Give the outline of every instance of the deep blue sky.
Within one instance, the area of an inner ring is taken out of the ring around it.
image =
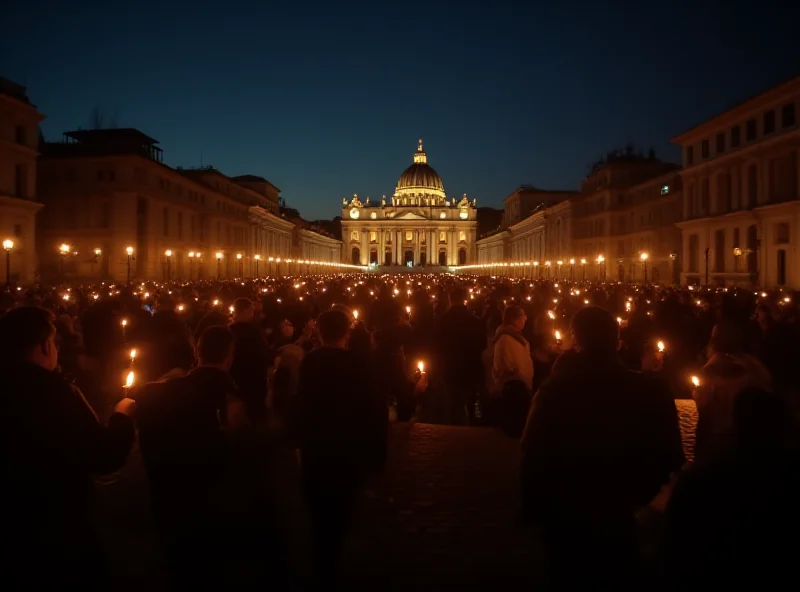
[[[449,195],[478,197],[479,205],[497,205],[522,182],[546,188],[577,188],[593,159],[630,140],[674,161],[679,157],[669,138],[747,97],[800,72],[800,36],[797,29],[798,10],[788,0],[752,3],[687,1],[634,3],[617,1],[489,2],[251,2],[129,2],[10,0],[0,21],[0,74],[27,86],[31,99],[47,117],[42,126],[47,139],[58,139],[63,131],[87,125],[93,106],[115,115],[118,127],[136,127],[160,141],[168,165],[212,164],[229,175],[249,173],[265,176],[282,189],[285,200],[308,218],[337,216],[343,195],[391,195],[399,175],[410,162],[418,136],[423,136],[431,165],[440,173]]]

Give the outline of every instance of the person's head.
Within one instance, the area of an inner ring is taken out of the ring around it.
[[[527,317],[522,307],[515,305],[509,305],[504,309],[503,316],[503,324],[514,328],[520,331],[523,329],[527,320]]]
[[[322,313],[318,319],[318,327],[321,341],[323,345],[346,348],[350,329],[350,320],[346,314],[339,310],[329,310]]]
[[[280,336],[286,338],[291,338],[294,333],[294,327],[292,323],[287,319],[282,319],[278,324],[277,328]]]
[[[730,321],[725,321],[716,324],[713,328],[709,345],[712,352],[722,354],[739,354],[744,352],[745,348],[745,338],[743,333],[739,327]]]
[[[58,364],[58,355],[56,341],[56,329],[53,322],[54,316],[49,310],[35,306],[22,306],[11,310],[4,314],[0,319],[0,362],[13,364],[25,361],[31,362],[49,370],[55,370]]]
[[[571,327],[575,351],[602,354],[612,354],[617,351],[619,344],[619,331],[617,322],[607,310],[596,306],[587,306],[577,311],[573,317]]]
[[[462,306],[467,299],[467,290],[462,286],[456,286],[450,291],[449,296],[449,302],[451,306],[457,305],[461,304]]]
[[[227,327],[217,326],[212,326],[205,330],[202,334],[196,347],[196,354],[199,366],[214,367],[228,371],[233,361],[234,351],[234,337],[231,331]]]
[[[246,298],[237,298],[233,305],[233,318],[234,322],[252,322],[254,319],[254,307],[252,302]]]

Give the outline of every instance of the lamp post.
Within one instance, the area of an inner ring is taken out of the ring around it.
[[[127,263],[127,285],[130,286],[131,282],[131,261],[133,257],[134,252],[134,248],[131,246],[126,247]]]
[[[72,247],[68,244],[64,243],[59,246],[60,262],[60,273],[62,281],[63,282],[65,274],[65,260],[66,256],[70,253]]]
[[[169,249],[165,250],[166,264],[166,281],[169,282],[171,281],[171,259],[173,252]]]
[[[6,253],[6,288],[10,291],[11,284],[10,277],[11,270],[10,269],[10,256],[11,252],[14,247],[14,241],[10,239],[5,239],[3,242],[3,248]]]
[[[533,263],[534,269],[534,275],[535,279],[540,279],[539,276],[539,263],[538,261],[534,261]]]
[[[575,260],[574,258],[570,258],[569,262],[570,266],[570,282],[573,282],[574,278],[574,270]]]
[[[238,264],[239,277],[242,278],[244,277],[243,270],[243,257],[242,253],[238,253],[237,252],[236,257]]]
[[[602,255],[598,255],[597,260],[596,259],[598,266],[601,266],[602,274],[602,280],[605,281],[605,264],[604,266],[605,259],[603,255],[601,254]]]
[[[193,278],[193,264],[195,256],[195,252],[191,250],[188,254],[189,262],[189,281],[191,282]]]
[[[102,254],[102,249],[100,248],[96,248],[93,250],[92,269],[92,277],[94,274],[94,265],[99,262],[100,258]]]
[[[677,268],[676,266],[677,252],[672,252],[669,256],[671,261],[672,273],[672,281],[675,285],[679,284],[679,279],[675,276],[677,276]]]
[[[644,282],[645,286],[648,282],[647,265],[648,256],[648,253],[644,252],[640,254],[640,258],[642,262],[643,266],[644,278]]]
[[[221,261],[223,257],[223,253],[221,252],[216,252],[217,268],[217,280],[219,281],[221,278]]]
[[[268,268],[267,275],[273,274],[273,268],[272,264],[274,261],[274,257],[269,257],[268,260]]]
[[[561,279],[561,270],[563,265],[563,261],[558,259],[556,263],[558,267],[557,272],[557,278]]]
[[[582,267],[582,280],[585,284],[586,278],[586,267],[587,261],[585,258],[581,258],[580,263]]]
[[[255,266],[255,278],[258,279],[259,277],[259,267],[260,255],[256,254],[255,256],[254,254]]]
[[[545,260],[545,265],[547,273],[547,278],[549,281],[550,277],[550,273],[551,263],[548,259],[546,262]]]

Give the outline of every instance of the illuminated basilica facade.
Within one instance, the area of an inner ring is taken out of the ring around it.
[[[347,262],[358,265],[403,266],[451,266],[468,264],[474,261],[477,228],[475,199],[469,200],[465,194],[461,199],[447,198],[441,178],[427,162],[427,157],[420,139],[411,165],[403,172],[391,197],[373,201],[368,196],[363,202],[357,195],[342,201],[342,236],[344,244],[344,255]]]

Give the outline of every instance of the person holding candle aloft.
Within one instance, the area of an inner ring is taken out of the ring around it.
[[[125,462],[134,440],[132,416],[136,405],[128,398],[118,402],[106,425],[101,424],[79,390],[56,373],[58,357],[52,313],[39,307],[23,306],[6,313],[0,320],[0,372],[3,376],[4,490],[4,576],[7,582],[23,582],[32,589],[60,589],[71,586],[85,588],[93,581],[101,588],[108,584],[103,581],[104,559],[92,525],[92,475],[117,471]]]

